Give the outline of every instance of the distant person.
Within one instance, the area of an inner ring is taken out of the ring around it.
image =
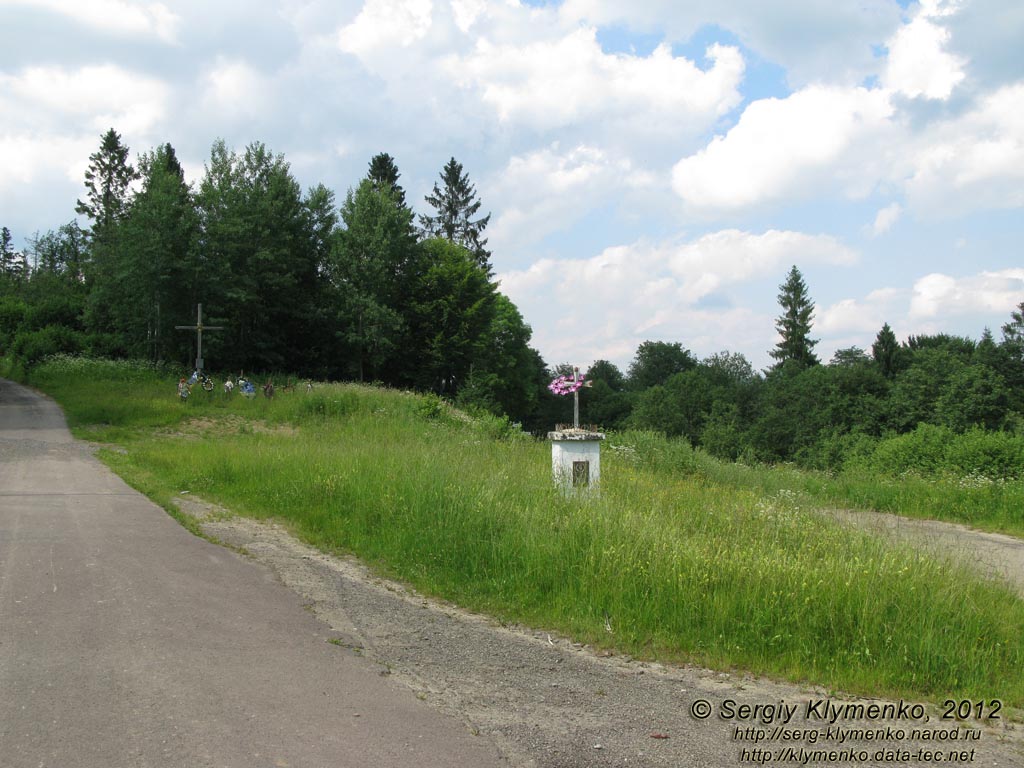
[[[274,385],[269,379],[263,388],[263,392],[266,398],[272,399],[274,395]]]

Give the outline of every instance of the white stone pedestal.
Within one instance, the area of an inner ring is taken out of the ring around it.
[[[599,488],[600,474],[600,441],[606,437],[603,433],[580,429],[568,429],[548,433],[548,437],[552,442],[552,472],[555,483],[566,493],[577,491],[595,491]]]

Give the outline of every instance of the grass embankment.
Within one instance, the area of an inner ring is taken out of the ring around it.
[[[906,472],[896,475],[855,467],[836,473],[827,473],[788,466],[753,466],[719,461],[695,450],[690,470],[722,485],[769,495],[786,489],[809,497],[818,508],[833,507],[872,510],[922,519],[933,519],[965,524],[983,530],[1024,537],[1024,480],[1006,480],[974,474],[938,473],[929,476]]]
[[[249,516],[286,521],[300,537],[329,550],[350,551],[419,589],[508,620],[566,632],[585,642],[664,660],[688,660],[718,668],[736,667],[856,693],[933,698],[1001,698],[1013,706],[1024,705],[1024,602],[1002,584],[982,581],[962,566],[937,561],[840,525],[808,509],[806,499],[782,481],[769,493],[756,483],[727,484],[695,468],[690,448],[645,434],[621,435],[603,451],[601,498],[565,499],[551,486],[549,446],[515,436],[497,419],[462,422],[433,399],[355,386],[322,386],[311,394],[280,395],[272,402],[197,392],[186,404],[176,401],[173,381],[135,367],[60,361],[38,368],[32,381],[59,399],[80,436],[121,443],[127,452],[106,452],[103,458],[135,485],[163,501],[186,490]]]

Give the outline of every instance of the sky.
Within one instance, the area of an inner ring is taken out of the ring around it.
[[[114,127],[135,156],[170,141],[194,184],[200,179],[216,138],[239,152],[256,140],[284,156],[304,189],[323,182],[341,198],[365,176],[371,156],[387,151],[397,163],[408,199],[418,213],[431,212],[424,200],[451,156],[462,164],[491,220],[486,232],[497,278],[533,330],[532,344],[550,365],[609,359],[625,371],[642,341],[678,342],[701,358],[729,349],[765,369],[777,339],[778,291],[792,265],[801,270],[816,308],[812,337],[821,360],[850,345],[868,349],[886,321],[898,336],[943,332],[979,338],[986,326],[996,334],[1024,298],[1024,4],[1017,0],[772,0],[565,0],[554,2],[507,0],[0,0],[0,225],[10,228],[16,245],[73,219],[88,161],[106,130]]]

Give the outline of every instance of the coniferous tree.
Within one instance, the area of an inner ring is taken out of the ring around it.
[[[872,356],[882,375],[889,379],[894,378],[898,370],[900,348],[895,335],[887,321],[877,335],[875,341],[872,345]]]
[[[341,207],[341,228],[334,243],[328,272],[336,310],[337,337],[343,358],[352,361],[353,368],[343,373],[363,380],[383,377],[386,381],[389,372],[399,368],[407,328],[400,310],[408,306],[412,277],[416,273],[419,253],[412,225],[412,211],[397,204],[393,188],[375,186],[371,180],[365,178],[356,189],[349,191]]]
[[[111,128],[101,139],[100,149],[90,156],[90,164],[85,174],[85,184],[87,191],[86,201],[77,200],[76,213],[87,216],[93,223],[92,232],[93,238],[101,239],[109,234],[110,230],[126,216],[129,199],[129,185],[139,176],[128,160],[129,148],[121,143],[121,137]]]
[[[398,183],[400,174],[393,158],[388,153],[379,153],[370,160],[367,177],[377,190],[387,184],[392,189],[396,203],[401,206],[406,206],[405,194],[404,190]]]
[[[15,253],[12,243],[12,236],[8,227],[4,226],[0,231],[0,272],[5,276],[10,275],[14,263]]]
[[[776,320],[776,327],[782,337],[770,354],[778,361],[775,367],[779,368],[791,361],[803,368],[818,364],[818,360],[812,349],[818,342],[810,337],[814,306],[809,297],[807,287],[799,270],[794,265],[788,274],[786,281],[781,285],[778,299],[784,313]]]
[[[14,249],[12,236],[10,231],[5,225],[0,232],[0,277],[12,285],[20,283],[28,275],[28,265],[24,254]]]
[[[462,166],[453,156],[445,166],[441,174],[443,189],[435,182],[432,193],[424,198],[437,211],[435,216],[420,215],[420,222],[427,237],[441,237],[461,245],[472,253],[476,262],[487,274],[491,276],[490,251],[486,250],[487,239],[481,236],[490,219],[490,214],[474,220],[482,204],[476,198],[476,192]]]
[[[1021,302],[1015,310],[1011,312],[1011,321],[1002,326],[1003,343],[1020,357],[1024,357],[1024,302]]]
[[[118,249],[116,285],[106,289],[120,295],[117,305],[121,310],[114,313],[130,349],[136,354],[157,360],[189,358],[189,336],[174,332],[174,323],[186,320],[193,314],[199,284],[203,281],[198,255],[199,223],[191,190],[184,180],[184,174],[171,144],[165,144],[139,158],[142,187],[133,200],[121,228]]]

